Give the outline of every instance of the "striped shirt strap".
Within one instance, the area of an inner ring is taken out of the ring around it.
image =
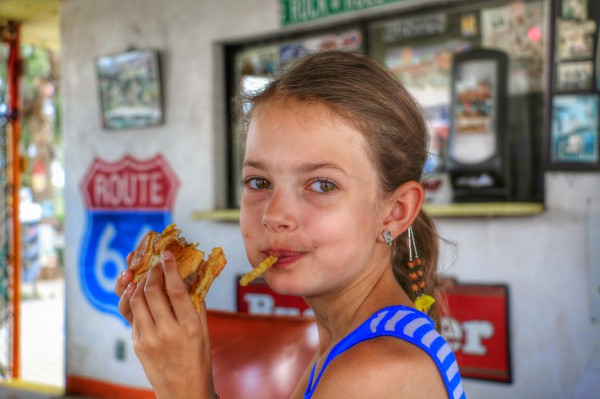
[[[425,351],[435,362],[444,382],[449,398],[454,399],[466,399],[455,355],[448,344],[440,334],[435,330],[433,321],[423,313],[411,308],[399,305],[381,309],[336,345],[329,354],[319,373],[315,378],[315,365],[311,372],[308,386],[305,395],[305,399],[311,398],[325,369],[330,362],[342,353],[359,343],[370,339],[382,336],[392,336],[410,342]]]

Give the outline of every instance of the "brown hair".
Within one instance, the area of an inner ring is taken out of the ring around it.
[[[327,51],[312,54],[300,59],[267,86],[263,91],[238,98],[240,112],[245,104],[251,105],[253,111],[241,115],[246,128],[254,110],[269,102],[292,98],[301,101],[311,101],[325,104],[348,121],[364,134],[367,141],[371,157],[377,169],[383,195],[390,195],[402,184],[409,181],[419,181],[428,152],[428,133],[420,108],[398,80],[384,67],[371,58],[339,51]],[[420,258],[423,262],[425,293],[434,297],[437,290],[436,272],[438,256],[438,236],[432,220],[422,209],[412,224]],[[391,262],[395,275],[401,286],[411,299],[415,299],[408,274],[408,237],[406,232],[395,239]],[[434,304],[429,313],[439,327],[439,308]]]

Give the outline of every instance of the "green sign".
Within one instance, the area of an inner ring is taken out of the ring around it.
[[[280,0],[282,9],[282,25],[289,25],[297,23],[301,23],[315,20],[343,13],[352,12],[387,4],[399,2],[405,0]]]

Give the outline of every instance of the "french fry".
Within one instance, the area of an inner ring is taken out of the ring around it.
[[[277,262],[278,258],[271,255],[263,261],[255,268],[248,273],[243,276],[240,280],[240,285],[246,286],[252,281],[264,273]]]

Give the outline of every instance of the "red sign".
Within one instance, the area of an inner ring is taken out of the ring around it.
[[[266,281],[262,278],[258,278],[246,286],[237,285],[237,311],[244,313],[267,315],[275,314],[277,315],[312,316],[312,311],[302,297],[280,295],[271,290]]]
[[[482,379],[510,383],[511,379],[508,318],[508,287],[503,285],[468,285],[454,284],[451,289],[447,291],[446,296],[448,311],[442,318],[442,334],[454,350],[463,377]]]
[[[176,175],[163,157],[159,154],[143,162],[128,155],[113,163],[97,158],[95,160],[82,180],[81,186],[87,208],[94,210],[159,210],[172,209],[175,195],[179,186],[179,182]]]
[[[508,287],[501,285],[468,285],[454,284],[446,293],[448,312],[442,318],[442,334],[455,352],[462,377],[473,378],[511,383],[508,319]],[[313,315],[304,298],[280,295],[272,291],[264,279],[258,279],[246,286],[237,286],[237,310],[244,313],[257,314],[302,315]]]

